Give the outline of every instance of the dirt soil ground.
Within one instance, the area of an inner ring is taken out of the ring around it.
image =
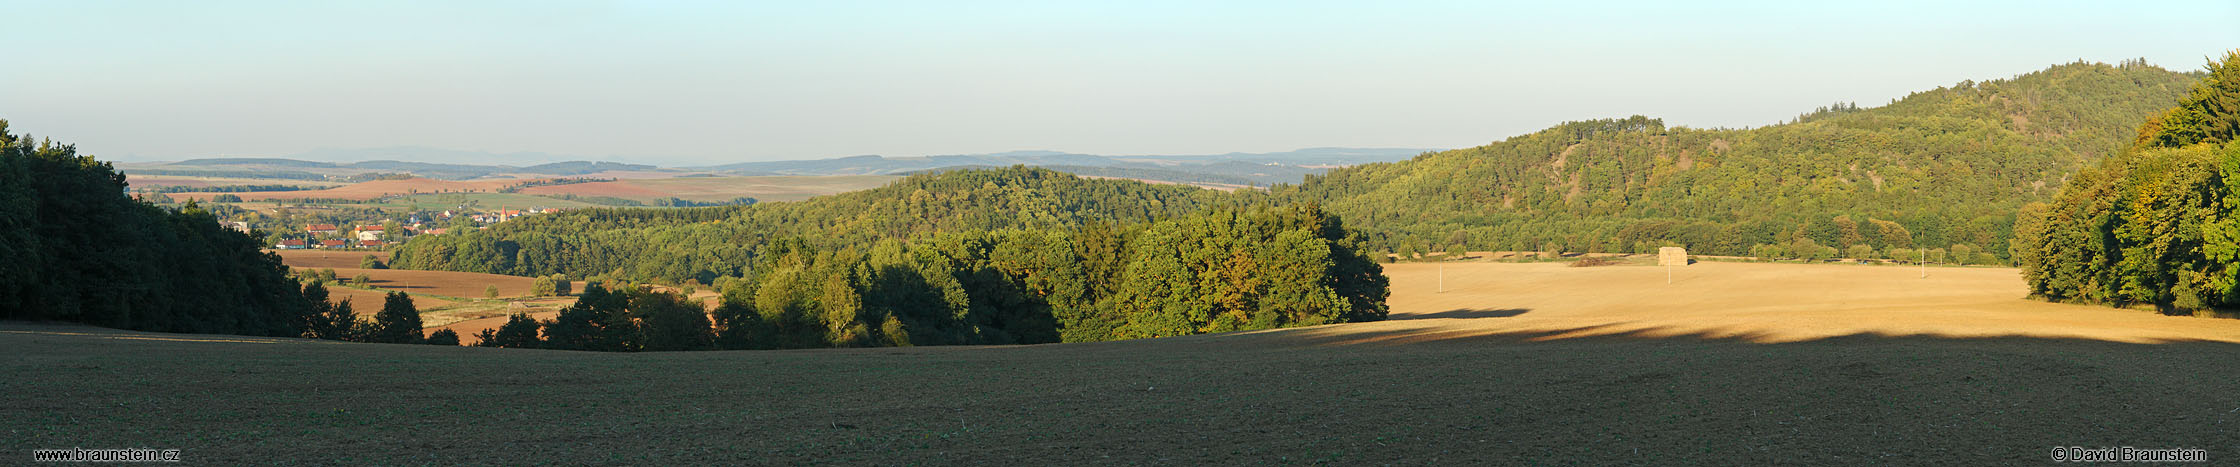
[[[1452,264],[1440,293],[1438,264],[1394,264],[1394,321],[1092,344],[622,354],[338,343],[305,340],[127,332],[70,325],[0,322],[0,370],[10,402],[0,406],[0,457],[26,459],[29,449],[78,446],[179,448],[191,463],[502,464],[972,464],[1951,465],[2049,464],[2055,446],[2204,448],[2213,464],[2240,457],[2240,322],[2024,301],[2013,269],[1931,269],[1929,278],[1901,267],[1706,263],[1675,269],[1671,285],[1657,267],[1566,268],[1559,264]]]

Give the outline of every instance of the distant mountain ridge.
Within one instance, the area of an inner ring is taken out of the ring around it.
[[[1043,167],[1085,175],[1137,178],[1188,183],[1214,183],[1244,185],[1268,185],[1300,182],[1306,175],[1319,174],[1331,167],[1404,160],[1435,150],[1410,148],[1310,148],[1276,153],[1233,153],[1213,155],[1154,155],[1110,156],[1047,151],[1019,151],[985,154],[890,157],[870,155],[811,160],[750,162],[701,167],[696,169],[745,175],[881,175],[904,174],[951,168],[1025,166]]]
[[[550,163],[521,167],[506,165],[451,164],[392,160],[370,160],[357,162],[339,163],[280,158],[204,158],[168,163],[128,163],[119,165],[119,171],[129,174],[157,175],[214,176],[252,178],[317,179],[321,176],[338,178],[367,173],[406,173],[436,179],[461,180],[508,174],[521,174],[555,176],[582,175],[610,171],[658,170],[657,166],[608,162],[577,161]]]
[[[542,153],[499,154],[418,147],[396,147],[348,150],[327,149],[286,157],[199,158],[167,163],[128,163],[120,166],[124,172],[173,175],[201,173],[230,176],[250,175],[259,171],[288,172],[291,178],[301,178],[303,172],[361,173],[366,172],[400,172],[441,179],[466,179],[513,174],[560,176],[584,175],[610,171],[654,171],[707,172],[730,175],[903,175],[936,170],[983,167],[1035,166],[1084,175],[1197,184],[1256,186],[1301,182],[1306,175],[1319,174],[1333,167],[1404,160],[1433,150],[1406,148],[1313,148],[1271,153],[1233,153],[1209,155],[1143,155],[1115,156],[1046,151],[1018,151],[984,154],[891,157],[871,155],[823,159],[747,162],[710,166],[665,168],[655,165],[583,160],[522,165],[428,162],[424,160],[479,161],[494,159],[541,161],[567,157]]]

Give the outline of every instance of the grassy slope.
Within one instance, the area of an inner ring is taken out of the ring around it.
[[[1448,294],[1427,295],[1421,281],[1436,265],[1396,265],[1398,317],[1456,317],[1141,341],[1020,347],[615,354],[381,345],[137,333],[0,322],[0,373],[31,376],[7,379],[0,457],[39,447],[177,446],[190,462],[505,463],[544,460],[578,463],[1183,463],[1380,462],[1612,464],[2009,464],[2043,462],[2052,446],[2199,447],[2216,455],[2240,452],[2240,380],[2229,378],[2240,322],[2138,315],[2154,345],[2081,337],[1964,337],[1848,331],[1829,324],[1859,324],[1845,309],[1934,298],[1939,314],[1993,318],[2046,310],[2039,327],[2059,327],[2076,307],[2023,301],[1970,305],[2020,284],[1978,287],[1973,278],[2012,270],[1936,269],[1919,297],[1870,286],[1747,310],[1684,307],[1695,295],[1732,295],[1708,278],[1658,304],[1566,303],[1529,295],[1474,304],[1506,312],[1444,313],[1473,291],[1634,281],[1663,272],[1645,267],[1569,268],[1548,264],[1451,266],[1495,268],[1451,280]],[[1611,314],[1602,326],[1586,319],[1600,310],[1629,308],[1687,323],[1687,312],[1716,317],[1755,312],[1758,325],[1792,327],[1821,336],[1774,343],[1761,333],[1629,328],[1641,315]],[[1855,270],[1878,275],[1901,268],[1788,265],[1719,265],[1758,274],[1826,279]],[[2069,325],[2089,332],[2109,310],[2089,310]],[[1867,322],[1897,330],[1906,323]]]

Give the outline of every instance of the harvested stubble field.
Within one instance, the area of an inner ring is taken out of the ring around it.
[[[1998,465],[2049,463],[2053,446],[2195,447],[2208,450],[2213,463],[2240,455],[2239,322],[2022,301],[2020,282],[2011,269],[1916,269],[1860,266],[1705,263],[1678,269],[1668,286],[1663,267],[1567,268],[1560,264],[1457,263],[1445,266],[1447,292],[1437,292],[1437,264],[1392,265],[1394,321],[1097,344],[629,354],[328,343],[318,341],[138,333],[59,325],[0,323],[0,372],[38,377],[10,378],[0,420],[10,431],[0,455],[26,457],[30,448],[79,446],[181,448],[188,462],[383,463],[797,464],[1032,464],[1373,463],[1647,465],[1825,464]]]

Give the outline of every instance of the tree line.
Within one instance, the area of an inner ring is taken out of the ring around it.
[[[6,120],[0,120],[0,319],[57,320],[136,330],[299,337],[312,307],[277,256],[261,251],[261,240],[220,226],[216,218],[193,202],[173,210],[128,198],[126,178],[110,164],[77,153],[74,146],[8,133]]]
[[[277,255],[263,251],[261,239],[221,226],[214,215],[192,202],[176,209],[157,206],[126,196],[126,177],[107,163],[76,153],[74,146],[9,133],[7,120],[0,120],[0,319],[69,321],[114,328],[149,331],[319,338],[365,342],[458,344],[457,335],[445,330],[423,339],[420,316],[408,295],[393,292],[370,322],[358,319],[350,302],[330,303],[325,283],[334,281],[333,270],[290,272]]]
[[[2240,50],[2208,64],[2210,72],[2190,89],[2190,96],[2139,126],[2129,150],[2076,173],[2050,203],[2033,203],[2020,210],[2014,250],[2032,294],[2054,300],[2117,305],[2144,304],[2175,314],[2230,307],[2240,300],[2240,213],[2240,195],[2233,190],[2240,182],[2240,84]]]
[[[456,331],[444,329],[423,335],[423,321],[410,295],[393,291],[386,293],[382,307],[369,321],[358,317],[351,301],[329,302],[330,293],[325,286],[325,281],[315,278],[304,283],[301,293],[312,305],[301,326],[301,337],[372,343],[423,344],[458,346],[461,341]]]
[[[711,313],[679,295],[632,289],[611,291],[591,282],[577,303],[544,323],[519,315],[480,336],[487,346],[609,351],[740,349],[1086,342],[1378,320],[1386,316],[1387,281],[1356,235],[1314,206],[1218,208],[1159,221],[1124,226],[1095,222],[1069,228],[947,232],[911,239],[891,238],[828,249],[802,239],[779,239],[761,249],[749,275],[719,279],[720,303]]]

